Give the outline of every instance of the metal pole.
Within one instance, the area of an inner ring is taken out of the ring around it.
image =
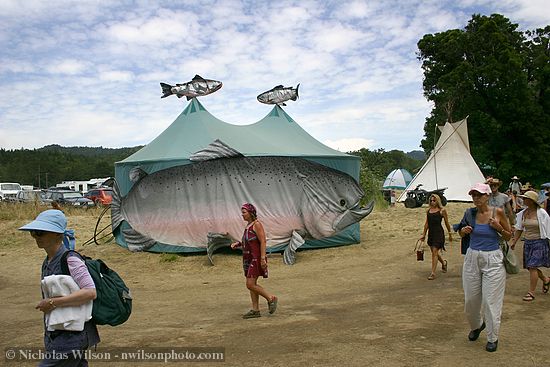
[[[436,157],[437,152],[436,151],[436,142],[437,128],[438,126],[436,121],[434,131],[434,145],[433,150],[434,154],[433,158],[434,162],[434,169],[435,177],[436,191],[438,188],[438,183]]]

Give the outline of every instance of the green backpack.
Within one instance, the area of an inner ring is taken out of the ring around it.
[[[116,326],[125,322],[130,316],[132,308],[132,298],[129,289],[121,278],[115,271],[111,269],[100,259],[95,259],[82,255],[76,251],[70,250],[62,254],[61,263],[61,269],[63,274],[70,275],[67,262],[67,257],[71,252],[76,254],[84,261],[93,280],[96,288],[96,298],[93,302],[92,313],[92,320],[95,324]]]

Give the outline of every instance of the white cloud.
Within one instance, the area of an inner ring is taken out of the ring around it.
[[[91,1],[52,0],[48,2],[36,0],[20,1],[6,0],[0,2],[0,102],[0,148],[39,147],[47,144],[121,146],[146,144],[166,128],[186,106],[186,100],[174,98],[161,99],[159,82],[180,83],[188,81],[196,74],[224,82],[221,90],[201,100],[207,109],[219,119],[237,124],[251,124],[265,116],[271,108],[256,101],[256,95],[279,84],[294,86],[300,82],[300,100],[289,103],[285,110],[311,135],[344,151],[366,147],[409,150],[417,149],[423,134],[423,123],[431,108],[422,95],[422,72],[416,56],[416,43],[424,34],[464,27],[473,13],[488,14],[499,11],[526,30],[549,23],[545,4],[542,0],[418,1],[351,1],[342,6],[335,2],[285,0],[277,2],[249,2],[237,0],[189,0],[183,6],[179,3]],[[89,136],[86,132],[89,126],[104,126],[106,135]],[[71,125],[72,131],[66,134],[52,131]]]
[[[86,63],[82,62],[78,60],[70,59],[64,60],[57,60],[49,64],[46,68],[47,72],[53,74],[64,74],[75,75],[81,73],[87,69]]]
[[[373,146],[374,141],[370,139],[354,138],[344,138],[346,139],[332,140],[327,140],[323,141],[324,144],[334,149],[344,152],[356,151],[363,148],[367,149]]]

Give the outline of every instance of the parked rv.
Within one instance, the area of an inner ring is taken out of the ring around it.
[[[21,190],[21,185],[18,183],[0,183],[0,201],[14,201],[18,192]]]

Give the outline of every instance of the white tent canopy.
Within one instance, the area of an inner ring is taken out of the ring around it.
[[[401,168],[393,170],[389,173],[384,182],[382,188],[385,189],[405,189],[409,183],[412,179],[412,176],[406,169]]]
[[[434,149],[425,163],[409,184],[397,201],[404,201],[406,198],[406,191],[414,189],[418,184],[422,184],[424,189],[429,191],[447,187],[444,194],[448,201],[472,201],[468,193],[469,189],[476,183],[486,181],[483,175],[470,153],[467,125],[466,118],[456,123],[447,123],[440,127],[441,134]]]

